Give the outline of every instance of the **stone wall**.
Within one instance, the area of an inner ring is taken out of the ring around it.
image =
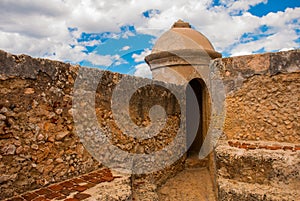
[[[221,71],[227,89],[226,108],[227,112],[224,133],[228,139],[251,140],[263,140],[285,142],[291,142],[300,143],[300,138],[299,134],[300,126],[299,100],[300,88],[300,50],[285,52],[271,53],[256,55],[219,59],[215,60],[215,64]]]
[[[62,63],[39,59],[33,59],[24,55],[16,56],[0,51],[0,72],[1,76],[0,87],[1,92],[0,107],[1,118],[0,125],[0,176],[1,198],[49,184],[58,181],[83,173],[96,169],[100,165],[87,152],[79,141],[73,131],[73,121],[70,112],[72,105],[72,86],[76,77],[77,67]]]
[[[218,59],[214,60],[213,64],[220,74],[224,82],[226,90],[226,115],[224,127],[224,134],[219,141],[215,151],[216,169],[217,167],[216,176],[219,193],[219,200],[295,200],[300,196],[296,189],[298,188],[300,179],[299,175],[300,165],[299,159],[300,139],[300,50],[294,50],[292,51]]]
[[[138,140],[133,137],[129,137],[122,133],[115,122],[111,106],[111,101],[114,89],[124,77],[136,83],[153,82],[150,80],[76,66],[60,62],[43,59],[34,59],[25,55],[12,55],[0,50],[0,183],[0,199],[63,180],[94,170],[102,166],[93,156],[100,150],[95,150],[91,155],[82,143],[84,139],[78,135],[80,128],[75,126],[73,115],[76,110],[73,106],[75,81],[81,69],[93,77],[89,80],[97,82],[95,92],[87,90],[80,95],[87,96],[89,92],[93,92],[91,97],[95,97],[94,104],[84,98],[80,104],[85,105],[90,103],[96,116],[98,124],[110,138],[110,143],[129,153],[149,153],[159,150],[172,141],[178,129],[180,122],[180,110],[176,104],[176,99],[165,89],[163,84],[151,85],[146,86],[135,93],[130,101],[130,118],[137,126],[144,127],[150,124],[149,109],[154,105],[158,104],[165,108],[167,119],[167,123],[160,133],[152,139]],[[87,129],[93,130],[87,122],[79,122]],[[104,150],[104,155],[111,157],[108,151]],[[99,73],[102,77],[101,81],[97,80]],[[86,136],[93,141],[88,132]],[[82,116],[89,115],[85,111]]]
[[[0,51],[0,192],[0,199],[63,180],[97,169],[102,166],[95,158],[106,158],[114,160],[124,160],[123,156],[117,158],[111,151],[100,146],[99,132],[96,127],[101,128],[108,143],[127,153],[149,155],[155,152],[163,151],[159,162],[174,158],[175,165],[159,163],[166,168],[149,174],[139,174],[132,177],[133,196],[141,200],[157,200],[156,188],[168,178],[182,169],[185,157],[176,157],[185,147],[185,136],[179,129],[184,129],[185,123],[179,107],[186,107],[174,95],[173,91],[183,95],[186,90],[175,85],[94,69],[86,68],[44,59],[34,59],[25,55],[16,56]],[[300,184],[299,170],[300,130],[300,50],[218,59],[212,60],[212,66],[224,82],[226,93],[226,115],[223,133],[214,152],[210,156],[212,164],[211,173],[215,176],[216,188],[220,200],[296,200],[299,195],[297,188]],[[143,139],[136,136],[127,135],[130,129],[143,129],[151,124],[151,107],[159,104],[165,111],[166,123],[156,135]],[[130,163],[142,170],[149,161],[144,161],[134,158]],[[129,122],[134,126],[121,130],[117,120]],[[122,84],[124,79],[140,87],[132,93],[131,87]],[[175,142],[179,146],[167,151],[163,148]],[[130,96],[128,104],[123,97]],[[114,106],[120,111],[116,114],[113,110]],[[122,93],[114,93],[118,88]],[[77,116],[83,118],[73,119]]]

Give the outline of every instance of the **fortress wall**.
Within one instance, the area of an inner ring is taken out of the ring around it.
[[[74,84],[80,70],[87,72],[91,77],[86,83],[97,83],[96,91],[88,90],[81,92],[83,96],[95,97],[95,107],[91,109],[95,112],[99,125],[110,138],[110,143],[129,153],[150,153],[154,151],[161,150],[163,146],[168,145],[176,134],[179,126],[180,112],[175,98],[159,84],[151,87],[147,86],[135,93],[130,101],[130,114],[131,120],[141,127],[149,125],[150,119],[148,114],[151,107],[159,102],[162,107],[166,108],[167,117],[167,124],[157,136],[152,139],[140,140],[122,134],[115,121],[111,109],[111,100],[114,89],[124,77],[136,83],[153,82],[150,80],[94,69],[85,68],[60,62],[43,59],[34,59],[25,55],[15,56],[0,50],[0,186],[0,199],[63,180],[94,170],[102,166],[86,149],[81,142],[77,132],[81,127],[76,127],[72,114],[77,111],[72,108],[74,92]],[[88,118],[78,123],[91,132],[79,135],[89,138],[84,142],[93,141],[92,129]],[[161,175],[167,178],[168,173],[162,172],[153,174],[153,178],[161,179]],[[79,100],[81,105],[92,104],[85,99]],[[168,172],[177,171],[175,167],[169,168]],[[122,108],[125,102],[120,102],[118,107]],[[83,117],[90,114],[80,111]],[[101,81],[97,80],[100,73]],[[182,162],[179,162],[178,167],[182,166]],[[106,154],[110,158],[108,150]]]
[[[214,64],[220,71],[225,84],[227,92],[226,103],[226,119],[224,128],[224,132],[227,139],[246,140],[252,140],[257,141],[261,140],[283,142],[300,143],[300,137],[299,133],[300,129],[300,102],[300,50],[293,51],[261,54],[262,55],[254,55],[217,59],[215,60]]]
[[[226,91],[226,115],[224,127],[224,134],[219,141],[215,151],[217,189],[220,200],[296,200],[300,196],[298,191],[300,183],[299,171],[300,167],[300,93],[300,50],[292,50],[292,51],[235,57],[219,59],[214,60],[213,64],[219,71],[225,85]]]
[[[109,138],[109,143],[128,153],[148,154],[159,151],[170,144],[178,133],[181,115],[178,101],[167,88],[184,94],[185,90],[175,85],[94,69],[86,68],[44,59],[34,59],[25,55],[16,56],[0,51],[0,192],[0,199],[79,175],[97,169],[102,165],[92,156],[112,158],[120,160],[125,158],[112,157],[111,152],[101,148],[94,139],[98,139],[97,130],[92,121],[95,115],[97,124]],[[219,200],[250,200],[281,200],[288,199],[292,200],[298,196],[297,189],[299,185],[300,121],[300,50],[216,59],[212,63],[224,82],[226,91],[226,115],[224,127],[224,134],[220,139],[211,160],[211,173],[215,175]],[[155,137],[143,140],[123,134],[114,118],[119,117],[120,121],[128,122],[128,116],[123,114],[127,105],[122,97],[132,93],[127,85],[116,96],[118,101],[112,102],[115,89],[122,85],[123,80],[146,85],[132,94],[129,107],[130,121],[141,128],[150,125],[149,111],[152,106],[158,104],[164,108],[168,117],[165,125]],[[153,191],[169,177],[180,170],[184,162],[184,158],[180,158],[175,164],[155,173],[146,175],[136,175],[133,180],[133,188],[136,188],[136,197],[144,196],[146,191]],[[74,108],[75,81],[82,75],[80,71],[89,76],[76,86],[78,106],[84,109]],[[185,143],[182,143],[165,156],[170,158],[175,157]],[[79,136],[87,145],[91,145],[92,157],[81,142]],[[121,113],[113,114],[112,106],[119,108]],[[136,164],[143,168],[143,161],[136,160]],[[82,117],[74,122],[73,114]],[[185,142],[184,135],[179,138],[179,142]],[[166,157],[160,160],[167,161]]]

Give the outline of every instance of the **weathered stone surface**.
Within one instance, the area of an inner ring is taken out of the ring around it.
[[[31,94],[35,93],[34,89],[32,88],[25,88],[24,93],[25,94]]]
[[[269,141],[264,141],[259,142],[253,141],[237,141],[229,143],[226,141],[219,141],[219,145],[216,149],[217,180],[220,200],[271,200],[296,200],[300,196],[298,190],[300,183],[300,177],[298,173],[300,168],[300,152],[298,152],[293,149],[285,149],[288,147],[294,147],[294,144],[273,142],[271,146]],[[233,146],[239,142],[239,146],[235,147]],[[245,145],[248,149],[244,149]]]
[[[4,175],[17,175],[15,180],[3,178],[5,185],[2,185],[0,199],[19,193],[63,180],[97,169],[100,164],[87,151],[80,141],[85,139],[85,145],[95,145],[93,153],[102,154],[108,159],[113,158],[112,154],[108,154],[109,150],[98,149],[95,134],[96,128],[91,125],[91,121],[87,118],[82,122],[75,122],[87,129],[84,138],[80,140],[73,116],[77,111],[73,106],[74,84],[79,70],[88,74],[91,79],[83,84],[82,100],[80,106],[89,108],[93,103],[86,101],[86,97],[95,97],[95,107],[90,108],[92,112],[84,111],[79,114],[83,116],[96,113],[97,120],[107,136],[111,136],[110,143],[129,153],[152,153],[163,149],[166,145],[170,144],[176,135],[180,124],[180,109],[176,97],[162,87],[163,83],[151,86],[144,86],[135,92],[130,101],[130,110],[131,122],[138,127],[144,127],[150,125],[149,109],[158,103],[166,110],[167,118],[166,126],[152,138],[146,139],[140,139],[127,135],[121,131],[114,119],[111,102],[113,92],[120,81],[125,78],[136,83],[154,82],[146,79],[132,77],[94,69],[82,68],[59,62],[42,59],[34,59],[25,55],[16,56],[0,51],[0,87],[1,91],[0,108],[0,149],[1,153],[0,170]],[[124,105],[123,101],[114,103],[122,109]],[[111,175],[103,178],[107,182],[112,180]],[[144,167],[142,161],[136,161],[140,166]],[[121,163],[127,159],[121,158]],[[102,75],[100,83],[98,77]],[[168,158],[162,158],[163,162]],[[175,152],[181,150],[176,148]]]
[[[144,84],[150,80],[90,69],[43,59],[34,59],[25,55],[16,56],[0,51],[0,184],[1,192],[0,199],[67,179],[97,169],[100,165],[87,151],[80,141],[78,130],[88,131],[80,138],[93,147],[93,152],[109,159],[119,159],[122,165],[124,158],[112,157],[110,150],[100,151],[97,135],[97,128],[91,123],[92,115],[96,114],[97,122],[109,138],[109,143],[128,153],[149,154],[162,150],[173,142],[178,133],[182,116],[179,106],[181,104],[171,92],[163,89],[164,83],[160,83],[155,86],[144,86],[135,92],[130,99],[129,118],[121,113],[119,117],[124,120],[129,119],[135,126],[143,128],[151,124],[149,113],[151,107],[158,104],[163,107],[167,114],[166,123],[156,136],[146,139],[140,139],[123,132],[115,121],[116,117],[112,110],[112,99],[114,90],[124,78]],[[298,177],[297,171],[299,163],[296,157],[300,148],[298,144],[280,146],[284,142],[300,143],[299,132],[300,128],[299,97],[300,92],[299,61],[299,49],[294,51],[220,59],[216,59],[213,63],[214,71],[223,79],[226,90],[226,115],[223,140],[245,140],[245,144],[230,145],[222,150],[216,150],[217,167],[216,174],[219,179],[220,199],[266,199],[280,199],[284,194],[289,199],[296,195],[294,191],[285,191],[279,186],[283,183],[295,189]],[[132,189],[130,189],[130,179],[119,181],[126,190],[113,194],[110,183],[101,187],[108,190],[98,199],[124,200],[134,198],[142,200],[158,200],[157,189],[170,177],[182,169],[185,157],[176,163],[162,170],[146,175],[132,176]],[[74,85],[80,69],[89,75],[92,79],[82,83],[85,90],[80,93],[79,105],[87,109],[86,112],[79,111],[80,115],[86,115],[85,121],[79,122],[82,127],[76,127],[73,117],[78,111],[73,107]],[[170,150],[160,160],[165,161],[179,153],[185,143],[185,137],[180,135],[178,148]],[[112,175],[108,174],[100,178],[91,178],[90,182],[94,185],[104,182],[117,181]],[[255,184],[263,189],[272,188],[267,196],[261,193],[253,194],[248,189],[256,189]],[[137,160],[133,163],[142,169],[147,168],[143,160]],[[258,143],[262,140],[271,143],[266,146],[248,142],[253,141]],[[125,102],[117,101],[116,105],[120,108],[126,107]],[[124,94],[129,94],[130,88],[123,90]],[[237,181],[242,188],[235,189]],[[177,89],[175,85],[169,85],[165,88],[172,87]],[[84,98],[91,97],[87,102]],[[186,92],[182,89],[181,95]]]
[[[244,56],[218,59],[213,61],[213,65],[216,72],[222,77],[225,87],[227,95],[226,100],[226,116],[224,128],[224,135],[229,139],[252,140],[267,140],[285,142],[300,142],[299,132],[300,128],[300,112],[299,98],[300,94],[300,50],[293,50],[291,51]]]
[[[274,53],[270,53],[251,55],[223,58],[215,59],[212,65],[215,70],[215,73],[217,73],[221,76],[226,88],[228,88],[227,93],[229,93],[239,89],[247,79],[257,75],[261,75],[270,76],[283,73],[300,73],[300,50],[292,50],[290,51]]]
[[[300,73],[292,73],[288,74],[280,74],[271,77],[262,75],[249,78],[238,91],[227,96],[226,101],[226,116],[224,130],[225,135],[229,139],[252,140],[265,140],[283,142],[287,142],[300,143],[300,137],[299,133],[300,127],[300,106],[299,102],[300,96]]]
[[[61,140],[66,137],[69,133],[69,131],[63,131],[59,133],[58,133],[55,138],[57,140]]]
[[[216,149],[216,176],[218,188],[218,200],[296,200],[299,196],[296,189],[299,184],[299,161],[299,152],[296,151],[297,143],[300,143],[300,137],[299,133],[300,127],[300,107],[299,103],[300,95],[300,50],[294,50],[292,51],[218,59],[213,62],[217,73],[220,73],[225,85],[227,95],[226,100],[226,115],[224,129],[224,134]]]
[[[7,78],[8,77],[14,76],[23,78],[27,78],[36,79],[38,74],[41,72],[45,73],[53,79],[55,75],[57,68],[68,66],[66,67],[70,67],[70,64],[65,64],[61,62],[41,59],[33,59],[29,56],[25,55],[13,55],[0,50],[0,61],[1,59],[0,67],[0,71],[1,77]],[[56,68],[54,67],[52,66],[56,66]]]
[[[0,176],[0,184],[5,183],[3,182],[12,181],[10,180],[14,181],[16,179],[17,175],[18,174],[10,175],[4,175],[6,174]]]
[[[214,201],[216,200],[211,179],[208,170],[205,168],[195,168],[191,169],[186,169],[181,172],[173,178],[169,179],[158,191],[159,195],[159,201],[188,201],[192,200],[207,201]]]
[[[3,120],[1,121],[6,120],[6,116],[1,114],[0,115],[0,120]]]
[[[295,50],[291,51],[281,52],[271,54],[270,56],[271,62],[269,72],[272,76],[273,75],[280,73],[283,73],[300,72],[300,50]]]
[[[298,199],[299,195],[297,190],[286,189],[273,187],[269,186],[270,185],[252,184],[246,183],[228,180],[229,179],[220,179],[219,182],[219,200],[222,201],[234,200],[245,201],[289,201],[291,200],[295,201]]]
[[[14,155],[16,150],[16,146],[12,144],[11,144],[9,145],[8,145],[2,148],[1,151],[3,155]]]
[[[0,106],[0,150],[1,154],[0,167],[1,175],[10,175],[2,178],[3,182],[0,187],[1,191],[0,199],[21,192],[78,175],[98,168],[98,163],[84,150],[77,155],[76,150],[77,145],[80,144],[79,140],[70,129],[73,122],[72,116],[65,112],[72,107],[72,99],[67,97],[72,97],[72,87],[76,77],[77,67],[59,62],[41,59],[33,59],[27,55],[16,56],[0,51],[0,75],[1,79],[0,84],[1,93]],[[69,156],[75,156],[70,160],[64,160]],[[18,176],[11,179],[13,174]],[[72,135],[72,139],[67,137]]]

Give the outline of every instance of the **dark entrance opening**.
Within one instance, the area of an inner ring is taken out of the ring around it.
[[[188,157],[194,157],[198,156],[204,139],[207,132],[209,120],[209,115],[210,107],[209,102],[208,91],[206,86],[203,80],[198,78],[195,78],[190,81],[186,89],[186,122],[187,130],[187,145],[189,148],[187,154]]]

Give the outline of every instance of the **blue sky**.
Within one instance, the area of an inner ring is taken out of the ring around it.
[[[222,53],[224,57],[267,52],[282,51],[300,47],[300,0],[176,0],[172,1],[156,0],[125,0],[121,1],[115,0],[50,0],[45,2],[38,0],[22,0],[18,1],[0,0],[0,10],[2,17],[0,21],[0,49],[17,54],[28,54],[34,57],[41,57],[63,61],[90,67],[99,68],[138,76],[151,77],[151,73],[143,58],[150,53],[157,38],[171,27],[173,23],[179,19],[190,22],[191,26],[207,36],[214,46],[216,50]]]
[[[114,38],[99,37],[102,43],[98,45],[87,47],[87,52],[95,52],[100,55],[104,55],[111,54],[120,56],[120,59],[118,59],[108,66],[103,66],[101,67],[111,71],[123,73],[128,74],[134,74],[136,65],[145,62],[141,61],[134,61],[136,60],[133,55],[139,55],[146,50],[151,48],[153,44],[152,40],[156,37],[146,34],[137,34],[133,27],[128,28],[133,34],[126,37]],[[90,61],[82,61],[78,63],[83,66],[90,66],[97,67],[97,65],[93,65]],[[85,40],[89,40],[88,38]]]
[[[283,12],[287,9],[285,8],[291,8],[300,7],[300,1],[296,0],[270,0],[266,2],[268,3],[261,3],[250,8],[249,11],[253,15],[261,17],[268,14],[268,13],[273,12],[275,13],[280,11]]]

